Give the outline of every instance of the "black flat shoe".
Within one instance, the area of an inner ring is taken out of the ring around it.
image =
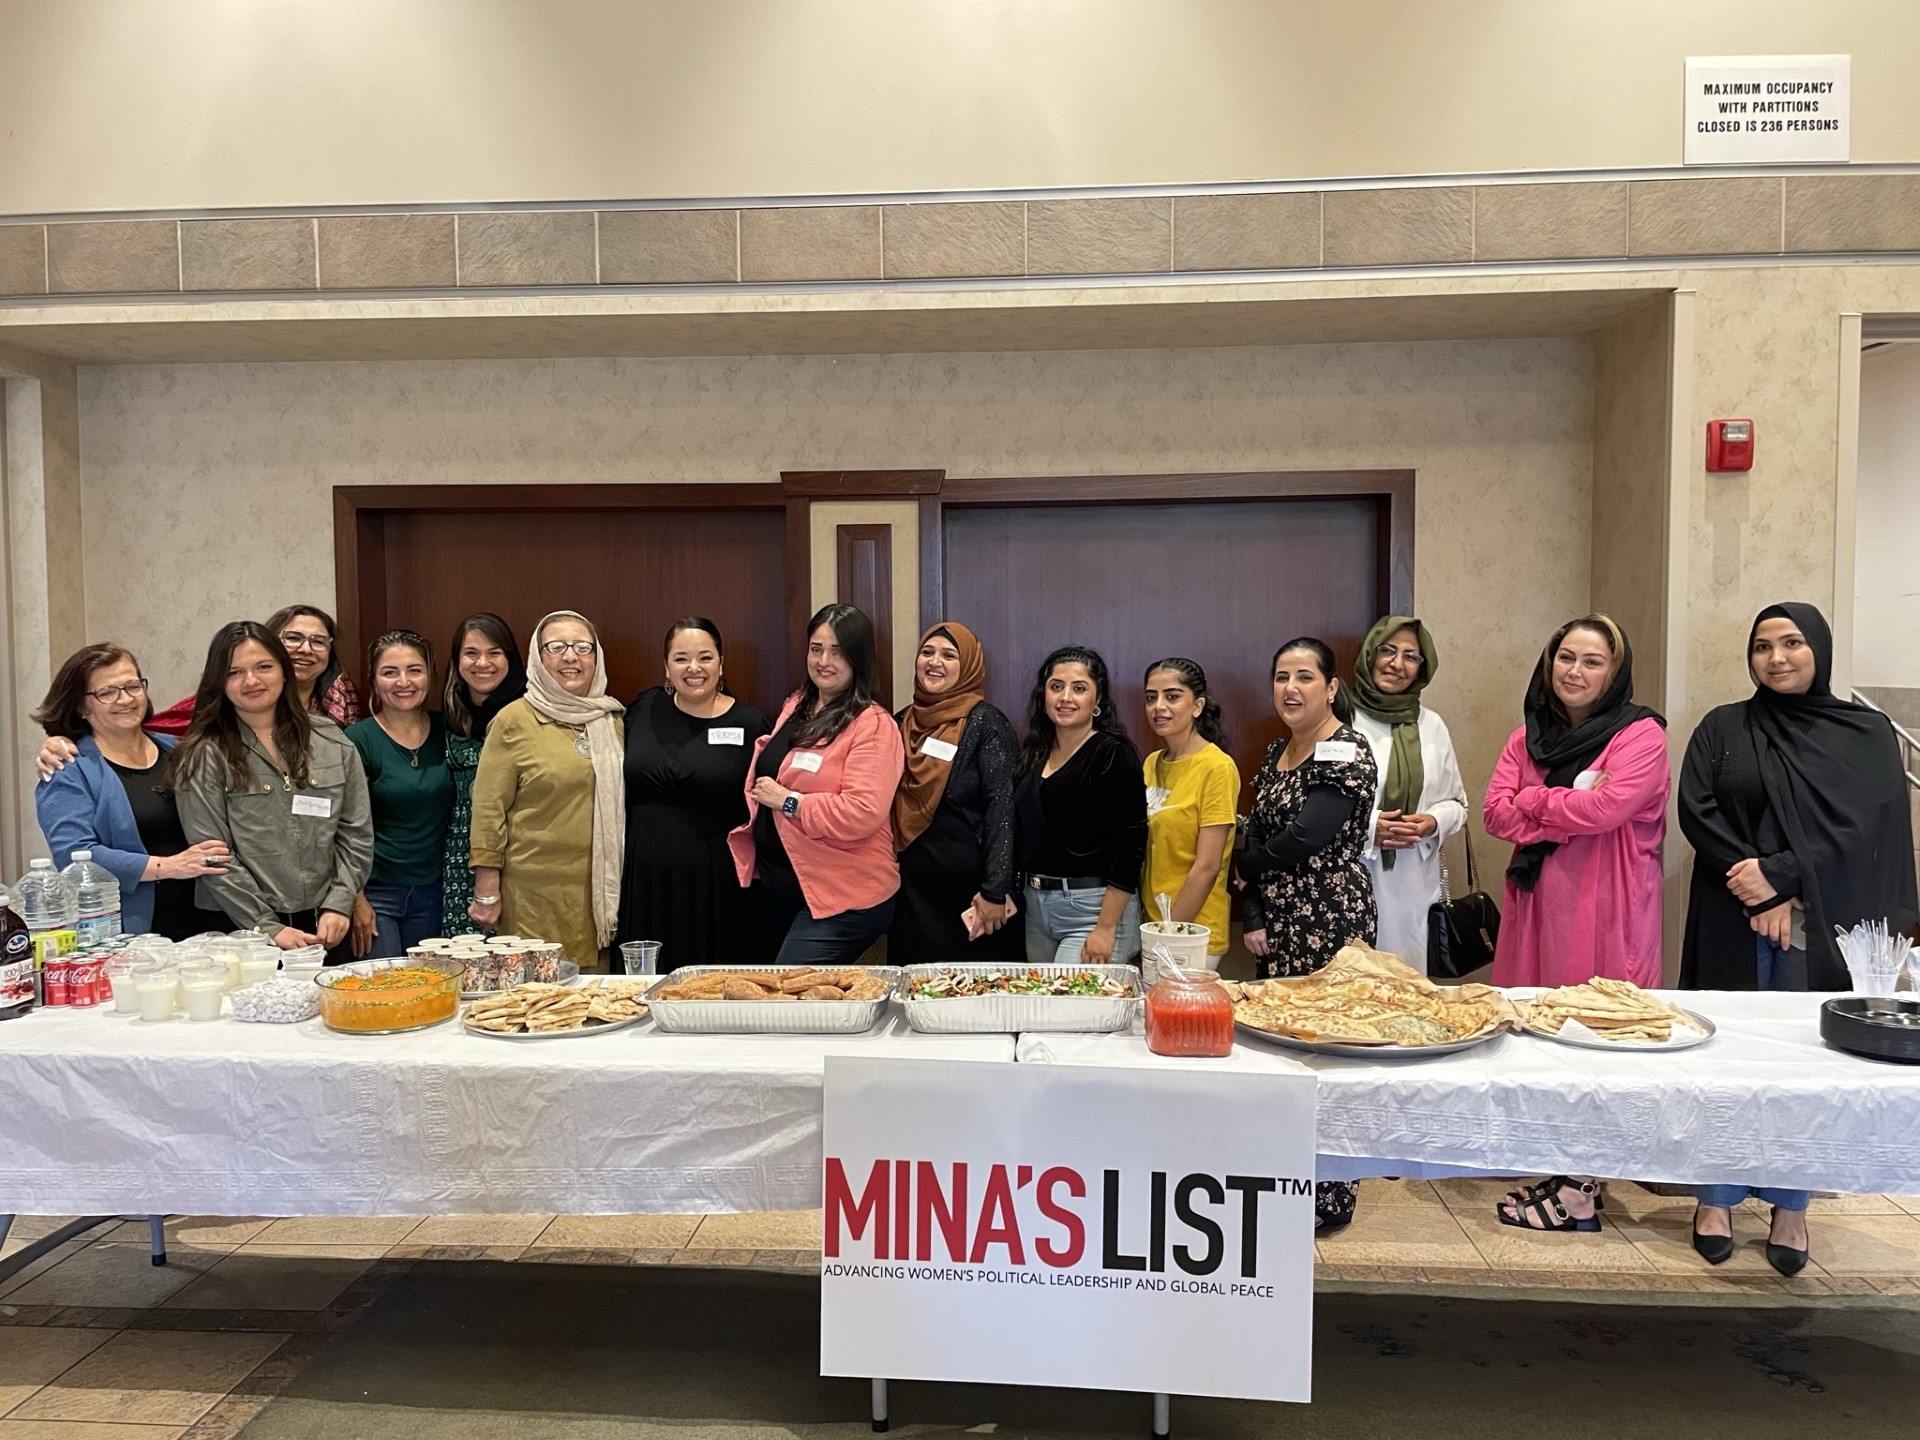
[[[1714,1236],[1702,1234],[1697,1228],[1697,1210],[1691,1230],[1692,1247],[1710,1265],[1722,1265],[1734,1255],[1736,1246],[1732,1235]]]
[[[1783,1277],[1794,1278],[1809,1264],[1810,1252],[1806,1249],[1798,1249],[1775,1243],[1769,1238],[1765,1246],[1765,1254],[1769,1264]],[[1778,1212],[1777,1206],[1773,1215],[1777,1221]]]
[[[1787,1278],[1794,1278],[1809,1264],[1810,1255],[1808,1250],[1784,1246],[1768,1241],[1765,1247],[1767,1261],[1778,1273]]]

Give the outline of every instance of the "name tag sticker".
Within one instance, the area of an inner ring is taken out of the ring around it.
[[[1317,743],[1314,757],[1316,761],[1329,762],[1354,762],[1358,756],[1356,742],[1348,741],[1328,740]]]
[[[744,744],[744,727],[720,727],[711,729],[707,732],[709,745],[728,745],[739,746]]]
[[[921,749],[923,754],[940,761],[951,763],[957,754],[957,745],[937,738],[929,736],[923,739]]]
[[[307,816],[317,818],[328,818],[331,814],[331,798],[323,795],[297,794],[292,799],[292,814],[296,816]]]
[[[817,772],[821,769],[823,757],[821,753],[810,751],[792,752],[787,758],[785,767],[808,772]]]

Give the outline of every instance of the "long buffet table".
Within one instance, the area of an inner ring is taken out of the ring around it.
[[[1140,1034],[927,1036],[911,1032],[897,1013],[870,1034],[846,1037],[699,1037],[659,1033],[650,1022],[600,1037],[518,1042],[467,1035],[455,1023],[410,1035],[368,1038],[327,1032],[316,1019],[294,1027],[177,1021],[155,1027],[98,1010],[43,1011],[0,1027],[0,1213],[426,1214],[683,1212],[807,1208],[819,1204],[822,1070],[828,1054],[1014,1063],[1208,1067],[1228,1086],[1239,1073],[1306,1066],[1318,1075],[1320,1176],[1567,1171],[1689,1183],[1752,1182],[1835,1190],[1920,1191],[1920,1071],[1829,1051],[1818,1038],[1819,996],[1699,994],[1675,998],[1716,1020],[1720,1034],[1694,1051],[1653,1055],[1598,1053],[1513,1034],[1451,1057],[1379,1062],[1302,1057],[1254,1040],[1221,1061],[1168,1061],[1148,1053]]]

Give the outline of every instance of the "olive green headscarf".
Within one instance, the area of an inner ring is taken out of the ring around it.
[[[1409,814],[1418,812],[1424,781],[1424,770],[1418,726],[1421,713],[1420,696],[1439,668],[1437,650],[1424,624],[1415,617],[1391,615],[1379,619],[1366,635],[1358,653],[1353,680],[1353,699],[1357,710],[1391,727],[1391,743],[1379,808]],[[1374,656],[1390,635],[1401,629],[1412,629],[1425,660],[1413,681],[1403,693],[1389,694],[1379,690],[1372,677]],[[1393,868],[1395,851],[1382,851],[1383,868]]]

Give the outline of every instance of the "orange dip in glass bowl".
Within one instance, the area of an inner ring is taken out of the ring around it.
[[[424,1028],[452,1018],[458,1008],[463,962],[439,956],[362,961],[323,970],[313,978],[319,988],[321,1017],[327,1028],[359,1034],[392,1034]]]
[[[1146,996],[1144,1021],[1147,1046],[1154,1053],[1167,1056],[1221,1057],[1231,1053],[1234,1042],[1234,1015],[1232,1001],[1212,971],[1197,970],[1185,972],[1190,978],[1182,979],[1166,968]]]

